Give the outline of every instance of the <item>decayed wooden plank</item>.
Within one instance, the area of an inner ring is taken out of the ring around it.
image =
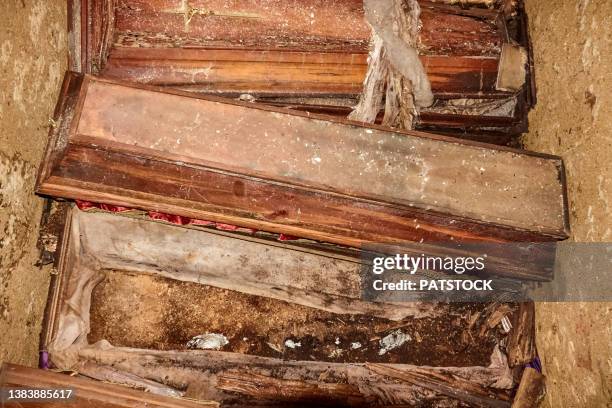
[[[545,395],[545,377],[535,369],[530,367],[526,367],[523,372],[519,386],[513,403],[512,408],[528,408],[537,407]]]
[[[237,393],[259,400],[266,400],[273,401],[281,398],[286,402],[293,402],[305,404],[319,404],[324,405],[339,404],[343,406],[367,406],[366,399],[356,384],[351,384],[316,382],[309,382],[297,379],[292,380],[275,378],[271,376],[250,372],[246,370],[236,370],[226,372],[219,376],[217,386],[220,390]]]
[[[490,404],[484,406],[505,407],[510,406],[508,390],[488,388],[482,384],[489,385],[505,375],[496,367],[437,368],[398,364],[380,364],[385,370],[385,374],[380,375],[363,364],[326,363],[314,361],[284,361],[272,358],[217,351],[195,351],[181,352],[120,348],[99,344],[82,348],[78,353],[81,362],[95,361],[99,364],[111,365],[117,369],[144,378],[178,387],[187,385],[186,397],[220,400],[224,406],[250,406],[267,402],[272,406],[293,406],[310,402],[318,405],[385,407],[395,405],[414,406],[420,404],[436,407],[444,406],[457,397],[452,392],[461,396],[463,401],[485,401]],[[436,386],[435,390],[428,382],[416,384],[386,376],[387,370],[430,379]],[[284,391],[273,394],[268,387],[275,387]],[[470,384],[468,388],[453,388],[458,384]]]
[[[68,82],[38,183],[39,193],[155,210],[353,246],[366,242],[447,241],[452,239],[487,242],[556,240],[567,236],[562,165],[560,158],[470,143],[414,132],[390,132],[376,126],[362,127],[350,122],[328,121],[324,117],[214,98],[118,84],[107,80],[73,77]]]
[[[479,407],[492,407],[497,408],[510,407],[509,399],[507,395],[493,391],[476,383],[458,377],[454,377],[443,373],[437,373],[427,369],[416,368],[408,371],[404,371],[400,369],[380,364],[366,364],[366,367],[377,374],[429,389],[436,392]]]
[[[535,306],[533,302],[523,302],[513,316],[512,323],[513,327],[510,333],[507,347],[508,353],[509,363],[512,367],[519,366],[529,363],[536,357],[535,338]]]
[[[65,407],[93,407],[114,408],[129,407],[172,408],[185,408],[218,407],[218,402],[200,400],[196,402],[182,399],[161,396],[132,389],[126,387],[99,382],[44,370],[34,369],[11,364],[3,364],[0,371],[0,385],[4,390],[12,388],[59,389],[72,389],[74,397],[69,400],[60,400],[48,401],[38,400],[34,406],[32,402],[7,402],[2,405],[6,407],[13,407],[30,406],[54,408]]]

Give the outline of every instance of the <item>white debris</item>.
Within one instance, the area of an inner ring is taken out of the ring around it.
[[[399,347],[407,341],[411,340],[411,337],[407,334],[398,329],[392,332],[388,335],[382,338],[379,342],[381,348],[379,351],[379,355],[383,355],[389,351]]]
[[[362,347],[362,344],[359,342],[352,342],[351,345],[351,349],[356,350],[354,349],[358,349]]]
[[[199,335],[192,338],[187,344],[187,348],[192,349],[214,350],[218,350],[229,343],[228,339],[224,335],[215,333],[206,333],[208,334]]]
[[[339,345],[340,344],[340,340],[339,337],[336,337],[335,342],[336,345]]]
[[[510,332],[513,326],[512,325],[509,318],[506,316],[504,316],[501,321],[504,332],[506,333]]]
[[[249,94],[241,94],[238,99],[241,101],[252,102],[256,102],[256,98],[253,95]]]
[[[286,340],[285,343],[284,343],[286,347],[293,349],[301,347],[301,342],[294,342],[293,340],[290,339]]]

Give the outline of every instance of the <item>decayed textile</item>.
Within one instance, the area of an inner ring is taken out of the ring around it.
[[[367,19],[373,29],[372,40],[372,48],[368,61],[369,65],[362,96],[358,104],[350,115],[349,119],[370,123],[374,122],[384,102],[385,106],[383,125],[405,129],[411,129],[419,108],[429,106],[434,102],[430,84],[417,52],[418,36],[420,25],[420,8],[416,0],[368,0],[364,3]]]

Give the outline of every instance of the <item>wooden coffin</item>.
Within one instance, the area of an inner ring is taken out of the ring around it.
[[[370,303],[360,298],[359,258],[228,232],[156,222],[133,215],[129,217],[97,212],[70,211],[61,242],[57,268],[51,286],[43,344],[53,366],[101,380],[126,384],[157,392],[220,402],[222,406],[385,406],[398,405],[444,407],[478,406],[509,407],[526,359],[534,358],[534,348],[510,365],[507,357],[534,340],[533,326],[515,325],[508,333],[501,329],[502,318],[517,322],[522,312],[515,304]],[[187,340],[201,333],[224,334],[229,341],[218,350],[186,349]],[[405,344],[380,354],[380,339],[399,329],[408,339]]]
[[[326,117],[212,97],[196,97],[187,93],[118,83],[89,76],[67,74],[48,148],[37,182],[37,193],[157,211],[355,247],[370,243],[401,244],[411,242],[436,244],[442,242],[538,242],[565,239],[568,231],[563,165],[558,157],[475,143],[416,132],[393,132],[377,126],[364,127],[343,120],[327,121]]]
[[[70,8],[71,68],[79,72],[97,74],[103,77],[177,88],[194,92],[233,95],[250,94],[256,101],[310,111],[346,116],[357,101],[365,77],[371,30],[365,20],[362,0],[306,1],[259,0],[255,1],[143,0],[73,0]],[[516,2],[480,2],[490,7],[467,7],[461,2],[424,0],[420,2],[422,27],[419,40],[419,52],[436,98],[433,108],[422,110],[417,127],[499,144],[512,143],[513,137],[526,129],[526,114],[532,103],[531,70],[521,66],[522,62],[503,63],[502,50],[505,44],[517,44],[529,53],[529,44],[522,2],[512,7],[502,5]],[[506,75],[507,70],[523,72],[525,85],[513,91],[498,89],[497,77]]]

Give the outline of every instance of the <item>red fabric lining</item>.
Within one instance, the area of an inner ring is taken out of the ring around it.
[[[155,211],[147,211],[148,217],[154,220],[158,220],[180,225],[193,225],[213,227],[219,230],[232,231],[242,230],[253,234],[257,232],[257,230],[248,228],[244,228],[233,225],[206,220],[192,219],[192,218]],[[76,204],[79,209],[85,211],[93,209],[98,209],[110,212],[120,212],[134,211],[134,209],[126,207],[92,202],[81,200],[76,200]],[[300,239],[297,237],[281,233],[277,239],[280,241],[290,241]]]

